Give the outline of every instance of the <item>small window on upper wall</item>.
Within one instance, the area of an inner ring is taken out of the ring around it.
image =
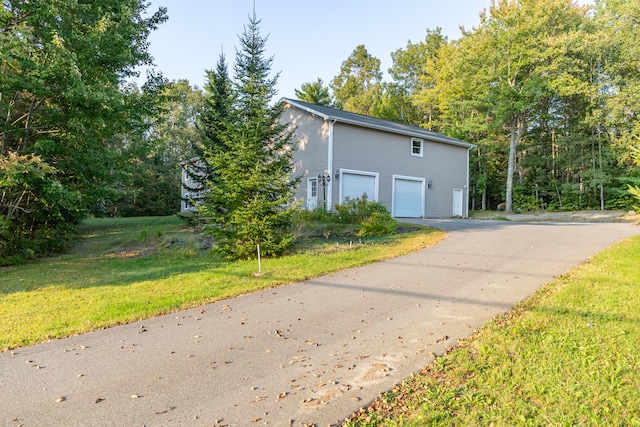
[[[413,138],[411,140],[411,155],[414,156],[423,157],[423,139]]]

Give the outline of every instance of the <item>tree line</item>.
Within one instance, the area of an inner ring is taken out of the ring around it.
[[[4,0],[0,18],[0,265],[66,247],[72,237],[74,226],[86,216],[117,215],[167,215],[180,210],[180,162],[194,157],[205,158],[205,184],[225,191],[212,191],[207,209],[212,222],[253,225],[241,232],[253,236],[287,221],[287,216],[274,217],[272,224],[259,223],[258,218],[232,217],[227,205],[240,206],[245,198],[253,200],[253,208],[275,214],[295,183],[287,177],[287,156],[277,156],[266,148],[277,147],[281,155],[296,142],[281,128],[270,127],[279,110],[274,100],[277,75],[270,76],[271,61],[265,58],[266,47],[255,16],[241,41],[232,79],[222,56],[210,71],[202,90],[183,80],[168,82],[160,75],[150,74],[142,87],[129,83],[138,66],[153,63],[147,49],[149,34],[169,18],[165,8],[151,11],[143,0],[29,2],[20,0]],[[295,95],[302,100],[423,127],[476,144],[471,161],[471,209],[492,209],[503,202],[507,211],[631,208],[640,194],[639,152],[640,112],[640,4],[623,0],[597,0],[592,7],[576,5],[570,0],[496,0],[481,14],[478,26],[464,30],[458,40],[448,40],[439,28],[426,30],[425,39],[392,51],[391,81],[383,81],[379,60],[368,53],[364,45],[357,46],[328,85],[318,78],[302,85]],[[279,231],[270,236],[274,252],[287,243],[290,236]],[[240,174],[251,164],[261,173],[259,181]],[[221,171],[227,166],[236,168],[236,181]],[[264,192],[267,183],[278,192]],[[253,152],[245,145],[252,140]],[[261,200],[258,193],[271,194]],[[257,86],[262,92],[250,93]]]
[[[326,88],[320,79],[303,85],[296,95],[305,101],[329,104],[355,112],[420,126],[477,144],[472,156],[471,209],[494,208],[503,201],[507,211],[542,209],[572,210],[583,209],[626,209],[631,207],[640,182],[640,175],[633,156],[640,146],[638,113],[640,109],[640,48],[636,42],[640,36],[640,4],[623,0],[596,1],[594,6],[581,6],[569,0],[496,0],[480,16],[480,23],[472,29],[463,29],[460,39],[448,41],[439,28],[427,31],[424,41],[412,42],[392,53],[391,82],[383,82],[379,60],[369,54],[363,45],[356,48]]]

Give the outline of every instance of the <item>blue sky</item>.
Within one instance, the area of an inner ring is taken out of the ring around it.
[[[423,40],[427,29],[442,28],[444,34],[451,39],[460,38],[460,25],[470,29],[479,23],[479,14],[491,5],[491,0],[330,0],[319,1],[297,0],[255,0],[256,16],[261,20],[260,29],[263,36],[268,35],[267,54],[274,57],[272,72],[280,72],[277,97],[295,97],[293,90],[320,77],[326,86],[340,70],[340,66],[359,44],[363,44],[370,54],[381,60],[381,69],[385,74],[385,81],[390,80],[385,71],[392,65],[390,54],[399,48],[404,48],[409,40],[416,42]],[[150,11],[162,6],[168,7],[169,20],[150,36],[150,50],[158,69],[170,80],[187,79],[192,85],[203,86],[205,70],[214,68],[220,53],[224,50],[231,75],[239,35],[248,21],[253,9],[254,0],[151,0]]]
[[[340,70],[340,66],[359,44],[364,44],[369,53],[382,61],[381,69],[384,73],[391,65],[391,52],[406,46],[408,39],[415,43],[424,39],[427,29],[434,29],[439,26],[450,39],[460,38],[460,24],[468,28],[478,24],[480,11],[490,6],[490,0],[331,0],[319,1],[297,0],[255,0],[256,16],[261,20],[260,29],[263,36],[268,35],[267,54],[274,57],[272,72],[281,72],[277,87],[278,97],[295,97],[293,90],[320,77],[326,86]],[[168,8],[169,20],[150,36],[150,50],[158,69],[170,80],[187,79],[192,85],[203,86],[205,70],[214,68],[220,53],[224,51],[231,74],[238,40],[253,10],[253,0],[151,0],[150,10],[156,11],[161,5]]]

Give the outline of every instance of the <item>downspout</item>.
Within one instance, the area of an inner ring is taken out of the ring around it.
[[[466,164],[467,162],[467,176],[465,188],[466,190],[466,200],[464,212],[465,212],[465,217],[469,217],[469,198],[470,176],[470,152],[473,147],[469,147],[467,153],[466,158],[467,156]]]
[[[334,125],[337,119],[329,117],[325,120],[329,122],[328,152],[327,167],[327,171],[331,179],[329,182],[327,198],[326,202],[326,206],[330,212],[333,208],[333,200],[332,202],[334,177],[333,172],[333,162],[334,140]]]

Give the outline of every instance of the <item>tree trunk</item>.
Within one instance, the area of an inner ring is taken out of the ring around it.
[[[524,132],[524,114],[520,113],[512,116],[510,126],[510,141],[506,187],[505,213],[513,213],[513,179],[515,168],[517,148]]]

